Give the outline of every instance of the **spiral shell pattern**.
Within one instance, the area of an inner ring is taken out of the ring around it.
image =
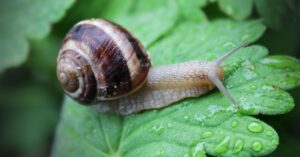
[[[57,77],[59,81],[64,88],[65,92],[74,99],[85,104],[90,104],[97,101],[117,99],[126,95],[140,88],[144,83],[151,66],[151,62],[145,49],[137,39],[136,37],[119,25],[103,19],[93,19],[79,22],[74,26],[72,28],[65,37],[57,59]]]

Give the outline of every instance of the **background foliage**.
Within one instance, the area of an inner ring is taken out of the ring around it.
[[[171,63],[198,58],[209,60],[215,58],[221,53],[243,40],[248,40],[267,47],[270,54],[281,54],[299,57],[300,29],[300,3],[295,0],[246,0],[242,2],[233,0],[208,1],[204,0],[192,0],[188,3],[184,0],[171,1],[149,0],[145,1],[133,0],[85,0],[50,1],[32,0],[14,0],[0,2],[0,82],[1,132],[1,156],[45,156],[49,155],[53,140],[54,129],[58,121],[63,97],[63,93],[56,81],[55,72],[56,57],[62,38],[72,25],[80,20],[95,17],[104,17],[116,21],[135,33],[152,54],[154,65]],[[134,142],[140,142],[158,138],[168,140],[178,137],[172,129],[164,129],[168,126],[190,130],[190,135],[185,135],[191,139],[200,138],[197,133],[206,133],[204,129],[211,125],[206,119],[201,122],[188,121],[189,126],[180,126],[168,120],[182,121],[175,118],[179,115],[184,120],[188,119],[184,111],[192,111],[196,105],[188,105],[201,103],[200,109],[207,110],[204,115],[209,114],[209,107],[211,103],[224,104],[219,110],[227,108],[226,98],[215,102],[220,96],[215,90],[209,97],[186,101],[159,112],[149,112],[142,115],[128,117],[124,122],[122,118],[109,115],[96,115],[87,108],[79,106],[70,100],[66,100],[63,109],[62,119],[60,123],[54,151],[54,155],[81,155],[80,152],[100,154],[96,151],[87,151],[83,144],[72,145],[63,142],[70,141],[68,134],[73,140],[71,128],[76,128],[88,118],[92,127],[99,117],[103,121],[104,125],[115,131],[108,134],[112,144],[109,153],[115,153],[118,143],[121,121],[129,132],[152,117],[159,117],[156,121],[135,132],[130,138],[126,140],[122,154],[134,147]],[[231,74],[241,62],[249,61],[244,67],[249,65],[257,67],[255,73],[264,76],[273,75],[263,80],[259,77],[254,78],[256,84],[268,81],[282,89],[290,89],[299,83],[299,63],[291,58],[275,56],[265,58],[268,51],[260,46],[251,46],[226,63],[226,71]],[[254,118],[242,115],[234,115],[229,111],[213,114],[216,122],[229,117],[229,122],[236,120],[242,127],[253,121],[260,123],[267,130],[272,130],[271,125],[280,136],[280,143],[278,149],[269,156],[280,156],[284,155],[295,156],[299,154],[300,146],[300,129],[298,123],[300,110],[299,106],[300,100],[296,95],[300,92],[299,88],[291,91],[294,96],[296,105],[294,110],[285,115],[275,116],[266,116],[260,115],[256,118],[263,120],[270,126]],[[232,89],[234,96],[243,91],[247,102],[262,104],[261,108],[255,108],[245,113],[249,115],[257,115],[260,111],[267,115],[285,113],[293,107],[292,99],[278,89],[262,93],[264,98],[253,102],[246,98],[251,96],[251,92],[262,89],[246,89],[252,85],[241,87],[247,82],[239,82],[237,78],[245,74],[254,74],[246,68],[242,68],[224,83]],[[206,152],[211,155],[216,155],[225,150],[223,146],[218,149],[218,142],[224,140],[226,149],[226,137],[219,135],[210,141],[202,140],[211,144],[204,150],[200,141],[178,141],[184,144],[192,142],[193,146],[178,147],[176,153],[185,155],[185,148],[189,148],[192,155],[202,155]],[[173,153],[167,144],[149,144],[147,148],[153,156],[166,156]],[[270,147],[270,150],[256,154],[250,147],[245,149],[244,154],[263,155],[270,153],[276,147]],[[140,149],[127,153],[127,157],[133,154],[146,153],[144,149]],[[220,123],[216,130],[221,130],[232,124]],[[242,133],[242,140],[246,135],[253,136],[247,130],[239,129]],[[61,146],[69,146],[71,151],[57,149]],[[151,131],[143,140],[138,140],[147,131]],[[79,128],[84,138],[90,134]],[[157,52],[164,55],[164,59],[154,56]],[[178,107],[187,106],[182,112],[177,112]],[[158,119],[164,115],[170,115],[170,119]],[[72,124],[65,133],[65,123]],[[224,129],[226,135],[235,133]],[[278,139],[277,134],[273,134],[271,139]],[[283,105],[276,108],[271,104],[279,104]],[[280,84],[284,79],[288,84]],[[262,134],[259,139],[267,139]],[[104,143],[96,140],[96,145]],[[111,121],[116,125],[105,124]],[[183,42],[187,44],[173,45]],[[196,123],[203,125],[200,128]],[[99,131],[99,127],[94,130]]]

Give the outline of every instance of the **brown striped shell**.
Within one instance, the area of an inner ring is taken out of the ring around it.
[[[128,94],[140,88],[144,84],[151,65],[148,55],[145,49],[136,37],[119,25],[102,19],[93,19],[79,22],[74,26],[72,28],[65,37],[57,59],[57,76],[59,81],[68,95],[79,102],[87,104],[100,100],[110,100],[119,98]]]

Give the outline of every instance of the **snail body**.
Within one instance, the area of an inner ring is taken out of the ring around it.
[[[57,59],[57,76],[65,91],[69,96],[81,103],[93,106],[97,110],[103,112],[114,112],[125,115],[149,109],[157,108],[161,108],[188,97],[197,97],[208,92],[217,86],[223,94],[229,98],[234,105],[238,106],[235,100],[224,87],[221,81],[224,77],[224,73],[220,63],[229,56],[247,44],[242,44],[218,59],[214,61],[192,61],[151,68],[151,63],[147,52],[136,37],[121,26],[117,24],[101,19],[93,19],[79,22],[69,31],[64,40]]]

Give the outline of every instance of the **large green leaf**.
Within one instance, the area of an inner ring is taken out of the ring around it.
[[[221,10],[230,16],[236,19],[241,20],[246,18],[251,14],[252,10],[253,0],[219,0],[219,3],[218,3]]]
[[[279,29],[284,23],[284,18],[286,18],[286,16],[290,16],[292,17],[287,17],[292,19],[294,18],[296,19],[299,13],[296,13],[299,11],[300,7],[300,2],[298,5],[296,0],[256,0],[254,1],[258,12],[266,24],[273,28]],[[291,8],[292,14],[289,15],[288,12]]]
[[[298,29],[299,25],[299,15],[300,5],[299,1],[295,0],[216,0],[221,11],[228,15],[229,16],[235,19],[240,20],[246,19],[248,17],[252,14],[252,11],[257,10],[257,12],[265,24],[271,28],[276,29],[280,29],[280,28],[288,23],[293,23],[293,25],[298,25],[296,26]],[[215,0],[211,1],[215,3]]]
[[[50,24],[59,20],[64,14],[67,8],[69,8],[74,1],[75,0],[66,0],[62,1],[58,0],[49,0],[45,1],[39,0],[10,0],[1,2],[0,11],[0,30],[1,34],[0,41],[0,72],[9,67],[17,66],[25,61],[28,54],[29,47],[27,39],[40,39],[46,36],[50,29]]]
[[[251,116],[261,113],[269,115],[286,113],[293,108],[293,99],[282,89],[290,89],[300,84],[300,62],[290,57],[278,56],[267,57],[268,52],[266,48],[258,45],[253,45],[240,51],[224,63],[225,75],[224,83],[241,106],[240,111],[230,105],[230,101],[217,90],[213,91],[206,95],[196,98],[187,99],[173,104],[163,109],[147,111],[134,115],[123,117],[117,115],[98,113],[88,107],[79,104],[66,97],[61,117],[57,130],[53,152],[53,156],[117,156],[121,157],[142,156],[182,156],[186,157],[193,156],[205,156],[205,154],[216,156],[261,156],[271,153],[277,146],[279,142],[278,136],[275,130],[265,123]],[[235,22],[228,20],[216,20],[209,23],[205,22],[198,22],[186,20],[176,24],[161,35],[162,31],[152,30],[153,35],[148,38],[155,39],[147,48],[150,52],[154,66],[179,62],[193,59],[212,60],[223,54],[243,41],[254,42],[261,36],[265,28],[259,21]],[[138,29],[133,32],[139,34]],[[153,38],[154,35],[161,38]],[[274,62],[281,63],[279,66]],[[131,23],[132,27],[136,24]]]

